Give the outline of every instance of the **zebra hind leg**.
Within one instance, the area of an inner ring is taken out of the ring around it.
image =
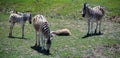
[[[24,25],[22,28],[22,39],[24,39]]]
[[[99,34],[101,35],[102,34],[101,31],[101,21],[99,24]]]
[[[97,34],[98,25],[98,21],[96,24],[96,26],[94,34]]]

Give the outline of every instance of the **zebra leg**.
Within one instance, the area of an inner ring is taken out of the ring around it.
[[[46,49],[44,47],[45,43],[44,45],[45,41],[45,39],[42,33],[42,39],[41,37],[42,45],[42,50]]]
[[[9,36],[7,37],[12,37],[12,31],[15,24],[16,23],[11,23],[10,28]]]
[[[47,39],[46,46],[46,52],[49,53],[50,51],[51,44],[51,40],[49,39]]]
[[[22,26],[22,39],[24,39],[24,23]]]
[[[98,21],[96,24],[96,28],[94,33],[96,34],[97,33],[98,25]]]
[[[93,33],[93,22],[91,22],[91,29],[90,27],[91,31],[91,36]]]
[[[99,22],[99,34],[103,34],[101,32],[101,22]]]
[[[37,31],[35,32],[36,34],[36,41],[35,46],[37,46],[37,42],[38,36]]]
[[[38,42],[38,46],[40,46],[40,37],[42,37],[40,32],[39,31],[37,37],[38,35],[38,40],[37,38]]]
[[[88,21],[88,29],[87,36],[90,35],[90,21]]]

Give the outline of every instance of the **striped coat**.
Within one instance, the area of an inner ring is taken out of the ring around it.
[[[88,27],[88,31],[87,35],[89,35],[93,34],[93,29],[92,31],[93,27],[93,22],[96,22],[96,28],[94,33],[97,34],[97,32],[98,26],[99,28],[99,33],[98,34],[101,34],[101,25],[102,19],[105,14],[105,12],[102,7],[98,6],[91,8],[89,7],[87,3],[84,3],[83,9],[82,12],[82,17],[86,18],[87,19]]]
[[[40,39],[41,37],[42,46],[42,50],[46,49],[44,47],[45,45],[45,39],[46,41],[46,48],[48,54],[49,52],[49,50],[51,46],[51,38],[50,40],[51,36],[49,27],[48,22],[44,16],[39,14],[35,16],[34,15],[33,21],[33,25],[36,32],[36,41],[35,46],[40,46]]]
[[[15,23],[19,23],[21,25],[22,29],[22,38],[24,38],[24,30],[25,22],[28,21],[29,21],[30,25],[32,22],[31,23],[32,17],[30,13],[24,13],[26,14],[22,13],[11,13],[9,19],[10,24],[10,28],[9,37],[12,37],[12,31],[15,24]]]

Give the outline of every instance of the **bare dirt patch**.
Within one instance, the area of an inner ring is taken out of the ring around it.
[[[120,23],[120,16],[110,16],[112,17],[108,18],[111,22]]]
[[[111,46],[106,45],[102,46],[95,47],[97,48],[87,50],[85,56],[84,54],[83,58],[113,58],[120,57],[115,55],[120,55],[120,44],[115,44]]]

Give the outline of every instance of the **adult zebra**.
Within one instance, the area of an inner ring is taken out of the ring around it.
[[[44,45],[45,47],[45,40],[46,42],[46,53],[48,53],[49,55],[51,44],[51,35],[49,27],[48,22],[44,16],[39,14],[37,16],[36,14],[33,18],[33,24],[36,34],[36,41],[35,46],[40,46],[40,39],[41,37],[42,47],[41,51],[45,50]]]
[[[22,38],[24,38],[24,30],[25,22],[28,21],[29,21],[30,25],[32,22],[32,18],[31,13],[22,13],[18,12],[20,13],[11,13],[9,18],[10,26],[9,36],[7,37],[14,37],[12,35],[12,31],[15,24],[15,23],[19,23],[21,25],[22,29]]]

